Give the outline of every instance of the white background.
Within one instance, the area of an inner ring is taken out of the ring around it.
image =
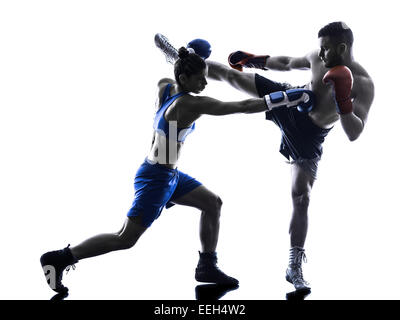
[[[239,49],[260,54],[300,56],[318,47],[317,31],[331,21],[344,20],[355,34],[354,56],[369,72],[376,85],[376,97],[364,132],[356,142],[349,142],[339,123],[328,136],[311,200],[309,234],[306,244],[309,262],[305,266],[305,278],[311,282],[313,291],[308,299],[399,299],[398,255],[400,221],[398,205],[399,107],[397,89],[399,23],[393,1],[200,1],[14,1],[0,1],[0,246],[1,252],[0,299],[48,299],[53,295],[45,283],[39,260],[41,253],[76,244],[98,233],[117,231],[122,225],[133,198],[133,177],[150,147],[156,87],[159,78],[173,76],[172,70],[154,44],[153,37],[158,32],[165,34],[174,45],[181,46],[195,38],[205,38],[213,45],[211,59],[225,63],[229,53]],[[187,138],[179,169],[195,177],[220,196],[224,201],[218,250],[221,269],[241,280],[241,288],[226,295],[226,299],[284,299],[286,292],[294,290],[284,279],[289,247],[288,226],[291,213],[290,168],[279,153],[280,131],[261,114],[217,117],[205,116],[197,121],[196,131]],[[70,299],[194,299],[194,272],[200,247],[198,236],[199,211],[185,207],[175,207],[164,212],[133,249],[82,261],[77,266],[77,270],[63,277],[70,288]],[[203,94],[225,100],[244,99],[248,97],[225,84],[211,81]],[[264,76],[298,85],[308,82],[311,73],[305,71],[283,73],[267,71]]]

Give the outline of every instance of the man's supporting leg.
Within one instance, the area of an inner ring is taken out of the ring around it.
[[[311,174],[300,165],[296,163],[292,165],[292,190],[293,212],[289,230],[291,247],[290,251],[289,264],[286,274],[286,279],[294,285],[297,290],[309,290],[310,288],[303,277],[301,264],[303,259],[305,258],[304,246],[307,234],[308,226],[308,210],[311,190],[315,179]]]
[[[303,248],[305,243],[308,227],[308,206],[309,208],[311,190],[315,180],[310,173],[306,171],[303,167],[295,163],[292,166],[292,198],[293,208],[292,217],[289,229],[291,246]]]
[[[200,257],[195,276],[196,280],[203,282],[212,282],[222,284],[238,284],[237,280],[224,274],[217,266],[217,258],[216,249],[218,241],[222,200],[216,195],[203,186],[200,186],[187,194],[173,201],[174,203],[197,208],[201,211],[200,224],[200,239],[202,247],[202,252],[199,253]]]

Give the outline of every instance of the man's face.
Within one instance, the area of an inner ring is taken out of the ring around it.
[[[331,39],[327,36],[325,37],[321,37],[319,38],[320,42],[320,50],[319,55],[320,59],[324,62],[326,68],[331,68],[338,65],[343,64],[343,58],[338,49],[340,45],[336,44],[333,43]]]

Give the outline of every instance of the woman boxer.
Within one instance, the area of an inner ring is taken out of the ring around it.
[[[195,121],[204,114],[215,115],[224,115],[238,113],[253,113],[266,111],[266,104],[263,98],[245,100],[234,102],[223,102],[209,97],[192,95],[202,92],[207,84],[206,78],[207,68],[205,61],[195,53],[189,53],[187,49],[182,47],[179,51],[179,57],[174,66],[175,81],[171,79],[161,79],[158,84],[158,93],[159,107],[154,120],[154,135],[151,149],[144,162],[137,171],[134,183],[135,189],[135,198],[122,228],[118,233],[101,234],[93,237],[74,247],[69,246],[61,250],[44,253],[40,259],[49,285],[55,292],[64,293],[69,289],[62,285],[62,274],[65,269],[81,260],[119,250],[128,249],[134,246],[140,237],[160,215],[164,207],[168,208],[175,204],[179,204],[196,208],[201,211],[200,226],[200,239],[202,248],[195,274],[196,280],[202,282],[211,282],[221,284],[238,284],[237,280],[228,276],[217,267],[217,259],[216,250],[219,232],[219,220],[222,203],[221,199],[195,179],[177,169],[177,164],[184,140],[195,129]]]

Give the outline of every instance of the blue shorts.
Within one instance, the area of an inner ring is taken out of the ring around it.
[[[171,169],[159,164],[152,164],[145,160],[143,164],[139,168],[134,179],[135,197],[131,208],[127,214],[128,217],[141,217],[142,225],[148,227],[159,217],[164,207],[168,208],[174,205],[173,201],[186,194],[198,187],[201,183],[188,175],[176,169]]]

